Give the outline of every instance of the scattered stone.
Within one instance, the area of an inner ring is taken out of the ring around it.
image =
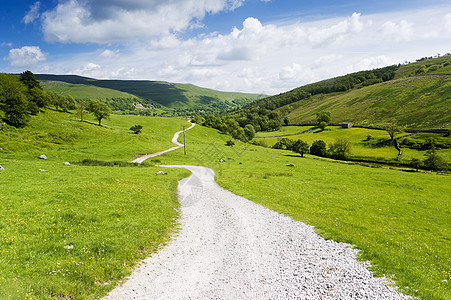
[[[39,169],[39,171],[44,172],[45,172],[47,171],[43,169]]]
[[[66,162],[63,164],[67,165],[71,165],[70,162]]]
[[[69,250],[74,248],[74,246],[72,245],[65,245],[64,247],[65,249],[69,249]]]
[[[0,170],[5,170],[5,168],[4,167],[0,165]]]
[[[286,166],[292,167],[296,167],[296,165],[291,163],[286,165]]]
[[[46,160],[47,158],[47,156],[46,155],[42,155],[38,158],[41,159],[42,159]]]
[[[162,171],[159,171],[155,174],[158,175],[164,175],[166,174]]]
[[[219,162],[225,162],[225,160],[224,159],[220,159]]]

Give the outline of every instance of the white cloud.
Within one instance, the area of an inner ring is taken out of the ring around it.
[[[36,46],[25,46],[21,48],[12,49],[9,51],[9,55],[5,59],[10,61],[11,66],[19,67],[23,67],[35,65],[39,62],[46,60],[46,54],[41,51],[40,47]]]
[[[355,13],[348,17],[319,20],[314,22],[301,22],[297,19],[290,22],[267,24],[252,16],[242,21],[242,24],[225,33],[214,32],[185,39],[166,26],[160,27],[157,36],[143,39],[138,38],[114,45],[120,52],[104,48],[96,52],[92,52],[64,58],[54,64],[53,73],[71,73],[100,78],[141,79],[191,83],[215,89],[274,94],[309,83],[366,69],[371,69],[435,54],[449,52],[449,42],[451,38],[451,9],[440,9],[436,8],[388,13],[367,16]],[[92,8],[86,18],[94,18],[92,26],[102,28],[102,22],[108,22],[114,13],[118,14],[120,25],[123,12],[96,11]],[[149,1],[132,1],[114,0],[107,3],[114,3],[135,5],[134,9],[127,6],[127,11],[135,17],[139,7],[147,9]],[[78,37],[72,32],[68,32],[63,41],[84,40],[95,35],[82,34]],[[216,10],[233,8],[232,1],[207,1],[218,3]],[[162,1],[153,1],[166,7],[181,0]],[[78,29],[84,29],[89,24],[80,17],[75,17],[80,22]],[[67,12],[77,15],[88,12],[86,9],[79,12]],[[75,3],[79,9],[78,3],[73,0],[64,4]],[[132,29],[141,30],[135,25],[131,25]],[[99,34],[104,38],[114,36]],[[143,14],[151,14],[146,9]],[[181,23],[188,24],[194,19],[190,21]]]
[[[445,26],[446,31],[451,32],[451,13],[447,13],[449,14],[446,14],[444,18]]]
[[[99,55],[100,58],[108,59],[117,58],[119,57],[119,51],[117,50],[111,51],[113,50],[105,49]]]
[[[361,15],[360,13],[353,13],[351,17],[345,20],[327,27],[323,28],[317,28],[315,27],[309,28],[308,33],[309,34],[308,39],[310,43],[314,46],[321,46],[338,42],[342,41],[347,35],[360,33],[364,28],[365,24],[360,21]],[[371,25],[371,22],[367,23]]]
[[[40,2],[38,1],[31,6],[30,5],[30,9],[21,21],[27,24],[34,22],[40,15],[39,10],[40,6]]]
[[[43,31],[46,39],[50,41],[83,43],[87,42],[104,43],[126,40],[132,38],[138,38],[164,35],[174,32],[180,32],[195,24],[207,14],[214,14],[222,11],[233,10],[242,5],[244,0],[209,0],[197,1],[175,0],[155,0],[151,1],[139,0],[121,0],[107,1],[95,0],[89,1],[73,0],[58,3],[55,9],[43,13]]]
[[[381,32],[382,30],[383,35],[389,38],[394,38],[396,42],[397,41],[407,41],[411,39],[413,35],[413,23],[410,23],[405,20],[403,20],[398,23],[397,23],[390,21],[385,22],[381,27]]]

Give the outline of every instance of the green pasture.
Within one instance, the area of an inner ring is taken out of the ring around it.
[[[65,114],[49,110],[32,118],[30,126],[19,129],[8,127],[8,130],[0,130],[0,147],[6,153],[20,152],[22,156],[33,158],[42,154],[49,156],[57,156],[67,160],[74,160],[88,158],[93,158],[107,160],[126,160],[130,161],[134,159],[134,155],[157,152],[174,146],[171,142],[174,132],[182,130],[182,126],[189,125],[186,120],[169,118],[116,115],[111,115],[110,119],[102,120],[102,127],[96,126],[97,121],[87,113],[84,118],[86,122],[81,122],[77,113]],[[142,134],[137,135],[128,129],[135,124],[143,125]]]
[[[187,156],[181,151],[172,152],[161,158],[163,164],[194,164],[208,166],[215,170],[217,182],[223,187],[264,206],[311,225],[325,238],[352,244],[361,250],[360,258],[371,262],[373,271],[378,275],[385,275],[393,280],[404,292],[422,299],[449,299],[451,295],[451,239],[451,227],[449,221],[451,217],[451,188],[449,175],[438,175],[434,173],[410,172],[384,167],[371,167],[318,158],[308,155],[304,158],[288,151],[268,149],[238,142],[232,147],[225,146],[228,137],[208,128],[197,126],[187,132]],[[293,163],[296,167],[286,166]]]
[[[129,273],[133,265],[166,241],[177,225],[176,185],[178,180],[190,173],[179,169],[165,169],[168,175],[156,176],[157,167],[89,167],[63,163],[88,158],[131,161],[136,153],[151,153],[172,147],[170,140],[175,132],[188,124],[186,120],[178,119],[112,115],[100,128],[91,117],[80,123],[77,115],[49,111],[32,118],[31,126],[21,129],[0,128],[0,164],[6,169],[0,172],[0,216],[0,229],[2,240],[0,247],[0,298],[55,299],[91,299],[104,295]],[[451,299],[451,241],[450,212],[451,188],[449,175],[421,172],[409,172],[383,167],[370,167],[307,156],[303,158],[291,152],[264,148],[235,141],[235,147],[224,146],[229,137],[209,128],[196,126],[186,133],[187,155],[180,149],[150,160],[150,164],[184,164],[208,166],[214,169],[217,182],[222,186],[255,202],[313,226],[325,238],[352,244],[361,250],[361,259],[370,260],[374,273],[390,277],[405,293],[425,299]],[[127,130],[134,124],[143,124],[143,134],[136,135]],[[356,140],[367,138],[365,132],[360,132]],[[47,154],[48,160],[37,159],[40,154]]]
[[[56,92],[62,94],[67,94],[71,95],[74,99],[97,99],[102,100],[114,98],[137,98],[136,96],[128,93],[117,90],[90,85],[80,84],[75,84],[67,83],[59,81],[41,81],[40,83],[45,91],[51,91]]]
[[[113,115],[100,127],[90,123],[79,121],[76,115],[48,111],[34,117],[29,127],[18,129],[4,127],[0,132],[0,164],[6,169],[0,172],[0,237],[0,299],[93,299],[104,295],[129,274],[136,263],[157,250],[176,229],[179,203],[176,198],[176,187],[179,180],[190,173],[185,170],[164,170],[168,175],[156,176],[160,168],[146,166],[112,167],[65,165],[67,161],[74,162],[87,158],[131,161],[136,153],[152,153],[173,146],[170,142],[174,132],[187,124],[186,120]],[[128,129],[135,124],[143,124],[143,133],[139,135],[132,134]],[[37,159],[42,154],[48,156],[47,160]]]
[[[315,121],[316,113],[323,111],[332,111],[331,119],[332,123],[348,121],[361,125],[381,125],[395,122],[401,125],[405,125],[411,128],[423,128],[428,129],[437,127],[450,122],[449,118],[451,102],[451,79],[449,75],[424,75],[397,79],[345,92],[316,95],[310,98],[287,105],[276,110],[281,114],[288,117],[291,123],[311,123]]]
[[[310,145],[316,140],[323,140],[329,145],[339,139],[347,139],[351,144],[351,149],[350,158],[355,159],[395,162],[398,152],[394,146],[387,143],[389,136],[387,132],[382,130],[367,129],[354,127],[346,129],[336,126],[329,126],[323,131],[318,129],[302,134],[285,137],[294,140],[300,139],[306,142]],[[279,140],[284,137],[267,137],[270,136],[277,136],[291,133],[302,132],[311,128],[310,126],[289,126],[281,128],[283,130],[272,132],[259,132],[256,136],[265,138],[254,139],[258,142],[263,141],[267,146],[271,147]],[[401,162],[405,163],[409,163],[412,158],[424,159],[427,150],[418,150],[402,147],[403,153],[401,157]],[[438,142],[450,144],[451,137],[444,137],[443,134],[417,134],[408,138],[419,142],[423,142],[429,138],[435,138]],[[451,149],[442,149],[437,152],[449,163],[451,162]],[[395,136],[402,136],[408,134],[403,132]],[[367,140],[367,135],[371,135],[372,141]],[[399,142],[403,141],[400,138]]]

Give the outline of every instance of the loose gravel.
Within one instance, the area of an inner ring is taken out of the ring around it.
[[[123,285],[113,290],[105,299],[363,299],[405,299],[409,297],[395,291],[384,278],[376,278],[367,268],[369,263],[356,261],[357,250],[346,244],[323,239],[314,232],[313,227],[263,207],[223,189],[215,183],[213,171],[205,167],[187,166],[169,166],[186,168],[193,172],[191,176],[180,181],[178,191],[181,204],[181,229],[168,245],[152,256],[146,259],[132,274]]]

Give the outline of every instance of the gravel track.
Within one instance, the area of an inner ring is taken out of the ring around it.
[[[157,253],[143,261],[122,286],[117,287],[104,299],[363,299],[403,299],[408,298],[386,285],[384,278],[375,278],[367,268],[369,263],[356,261],[357,251],[346,244],[325,240],[316,234],[312,227],[265,208],[219,187],[215,182],[213,171],[205,167],[187,166],[166,166],[186,168],[192,172],[191,176],[179,181],[178,194],[181,205],[181,228],[177,235],[163,248]]]
[[[166,150],[160,152],[144,155],[132,161],[132,163],[141,163],[147,159],[153,157],[159,156],[163,154],[168,152],[173,151],[180,148],[184,146],[184,145],[178,142],[179,135],[184,132],[183,131],[182,129],[182,131],[176,132],[173,137],[171,141],[172,143],[176,145],[176,146]],[[188,130],[192,128],[197,124],[193,123],[192,123],[190,127],[184,130],[187,130]]]

